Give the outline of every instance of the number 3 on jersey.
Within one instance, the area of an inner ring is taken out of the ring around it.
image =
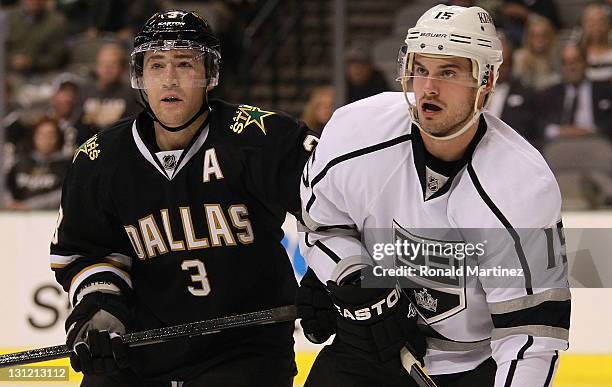
[[[181,268],[191,273],[194,271],[190,270],[196,268],[197,274],[191,274],[191,278],[192,284],[198,286],[188,286],[189,292],[195,296],[206,296],[211,292],[210,284],[208,280],[207,273],[205,268],[204,263],[198,260],[186,260],[182,262]]]

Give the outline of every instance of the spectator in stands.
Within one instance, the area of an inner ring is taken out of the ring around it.
[[[94,38],[109,33],[114,34],[123,41],[128,40],[133,34],[134,30],[147,20],[149,16],[159,10],[161,1],[153,0],[108,0],[102,1],[80,0],[57,0],[57,9],[61,12],[71,21],[68,32],[71,36],[82,34],[90,38]]]
[[[530,87],[538,91],[542,90],[559,81],[558,70],[559,72],[559,65],[556,32],[554,27],[551,22],[544,18],[537,16],[532,16],[529,20],[523,46],[514,53],[513,59],[514,65],[513,73],[526,87]]]
[[[602,4],[590,4],[584,10],[582,17],[582,29],[581,44],[587,52],[587,77],[594,81],[601,81],[612,80],[612,45],[610,41],[610,14],[608,9]]]
[[[7,176],[7,186],[9,197],[6,208],[27,210],[40,209],[58,209],[61,195],[61,186],[65,175],[70,164],[70,158],[66,158],[61,152],[62,144],[62,134],[56,121],[50,118],[43,118],[35,126],[32,138],[32,151],[24,157],[19,159],[9,172]]]
[[[561,53],[563,82],[552,87],[542,93],[539,105],[540,115],[544,121],[546,138],[569,137],[598,134],[612,138],[612,85],[609,81],[603,82],[592,82],[586,78],[586,53],[579,45],[571,43],[563,47]]]
[[[94,85],[85,89],[83,99],[84,123],[95,127],[97,131],[102,130],[122,118],[135,114],[140,111],[134,90],[125,82],[127,68],[125,60],[126,55],[122,46],[116,43],[106,43],[98,51],[95,68],[96,80]]]
[[[95,37],[102,32],[111,32],[116,33],[125,27],[127,14],[125,11],[128,2],[124,0],[109,0],[101,1],[79,0],[58,0],[58,8],[71,22],[69,28],[69,34],[74,35],[82,33],[91,38]]]
[[[490,113],[500,118],[519,133],[538,149],[540,149],[542,138],[542,132],[534,119],[538,115],[537,111],[536,96],[533,90],[522,85],[520,81],[512,75],[512,65],[513,47],[511,42],[504,36],[500,37],[503,47],[503,63],[500,67],[499,72],[499,76],[491,102],[488,109]]]
[[[356,43],[347,50],[345,57],[346,89],[346,102],[349,103],[390,90],[389,86],[384,76],[379,70],[375,68],[370,56],[370,51],[364,43]]]
[[[509,40],[516,46],[520,45],[524,39],[523,34],[531,16],[536,15],[547,19],[557,30],[561,28],[561,24],[557,5],[554,0],[502,0],[501,8],[497,13],[497,19],[499,19],[499,25],[505,32]]]
[[[21,0],[20,5],[11,9],[8,13],[8,36],[6,44],[7,50],[7,66],[9,71],[25,75],[29,75],[33,73],[42,73],[57,69],[65,63],[67,50],[65,45],[66,21],[62,15],[46,8],[47,0]]]
[[[3,159],[2,168],[0,175],[2,175],[11,168],[15,161],[16,154],[25,152],[27,140],[31,132],[29,126],[23,122],[21,111],[13,102],[12,93],[13,95],[13,88],[11,82],[5,77],[4,100],[4,116],[1,121],[0,125],[4,128],[4,146],[0,151],[0,155]]]
[[[56,81],[55,92],[51,99],[48,115],[56,120],[60,129],[62,132],[64,141],[62,151],[68,157],[72,156],[77,146],[81,144],[96,133],[96,130],[83,122],[83,113],[81,106],[79,95],[79,86],[76,80],[62,74]]]
[[[320,86],[313,89],[303,111],[302,119],[307,125],[311,129],[320,135],[323,131],[324,127],[330,119],[335,109],[335,94],[333,86],[329,85],[324,86]]]

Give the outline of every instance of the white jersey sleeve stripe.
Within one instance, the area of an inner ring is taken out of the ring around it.
[[[533,294],[531,274],[521,243],[520,238],[516,231],[507,219],[487,194],[483,187],[482,187],[471,162],[467,166],[468,173],[472,181],[475,188],[484,202],[504,226],[511,236],[514,242],[514,246],[524,275],[525,287],[527,294],[529,295]]]
[[[513,335],[524,334],[532,336],[554,338],[569,341],[569,330],[559,327],[555,327],[544,325],[524,325],[522,326],[504,328],[493,328],[491,335],[492,335],[491,340],[494,341],[502,339]]]
[[[82,257],[82,255],[74,255],[66,256],[54,254],[50,255],[50,263],[52,268],[61,268],[66,266],[78,259]]]
[[[571,294],[569,288],[557,288],[555,289],[549,289],[537,294],[528,295],[515,299],[498,302],[489,302],[488,305],[491,314],[496,314],[509,313],[537,306],[548,301],[566,301],[571,300]]]
[[[437,338],[431,337],[426,337],[427,348],[440,351],[450,351],[454,352],[465,351],[470,351],[481,348],[490,346],[491,340],[487,339],[475,342],[462,342],[451,340],[445,340]]]
[[[69,291],[69,298],[74,306],[76,303],[76,292],[80,287],[80,286],[85,280],[94,275],[100,273],[112,273],[122,281],[130,288],[132,288],[132,284],[130,276],[128,273],[108,263],[99,263],[86,267],[73,277]]]
[[[132,265],[132,258],[128,256],[122,254],[116,253],[112,253],[106,257],[106,261],[111,261],[118,264],[127,269],[130,269]]]

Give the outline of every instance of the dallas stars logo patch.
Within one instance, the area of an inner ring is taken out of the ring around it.
[[[87,155],[91,161],[95,160],[98,156],[100,152],[98,148],[97,139],[97,134],[96,134],[79,147],[75,152],[72,162],[74,163],[79,154],[83,153]]]
[[[233,123],[230,127],[235,133],[240,134],[246,128],[253,124],[259,128],[265,136],[267,134],[264,119],[269,116],[276,114],[274,112],[262,110],[257,107],[246,105],[240,105],[236,111],[232,119]]]

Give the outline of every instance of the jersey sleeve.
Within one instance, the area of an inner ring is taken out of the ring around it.
[[[305,164],[316,145],[318,140],[317,134],[309,129],[305,124],[287,116],[279,114],[275,118],[270,129],[269,138],[263,151],[262,176],[262,183],[274,203],[280,203],[283,210],[290,213],[299,218],[300,214],[300,197],[299,193],[300,179]]]
[[[493,324],[491,335],[492,355],[497,364],[495,387],[538,385],[550,386],[558,364],[558,351],[568,349],[571,300],[567,272],[567,259],[565,255],[565,241],[561,219],[561,199],[558,187],[552,176],[534,181],[530,187],[514,193],[514,197],[505,196],[505,200],[495,192],[487,194],[485,182],[476,184],[486,205],[489,215],[478,216],[478,210],[474,210],[470,216],[476,216],[484,227],[470,231],[478,235],[475,239],[486,244],[485,254],[478,258],[478,280],[484,291]],[[472,170],[472,179],[477,180],[476,173]]]
[[[99,146],[95,136],[77,150],[73,163],[70,168],[64,182],[57,224],[50,247],[50,264],[57,280],[69,295],[71,304],[75,306],[83,296],[95,291],[111,293],[128,293],[132,287],[130,275],[132,261],[130,243],[126,232],[114,212],[110,196],[111,184],[121,184],[111,179],[112,167],[105,162],[110,158],[97,157],[108,151]]]
[[[349,208],[349,194],[352,203],[359,203],[355,190],[347,189],[346,168],[337,162],[342,159],[344,152],[337,149],[335,145],[343,143],[337,132],[335,133],[333,118],[325,129],[330,131],[324,134],[320,142],[305,166],[300,187],[302,206],[302,223],[298,226],[300,249],[309,267],[313,269],[321,281],[325,283],[330,280],[338,282],[347,275],[367,265],[374,264],[360,238],[359,225],[361,221],[356,213]]]

